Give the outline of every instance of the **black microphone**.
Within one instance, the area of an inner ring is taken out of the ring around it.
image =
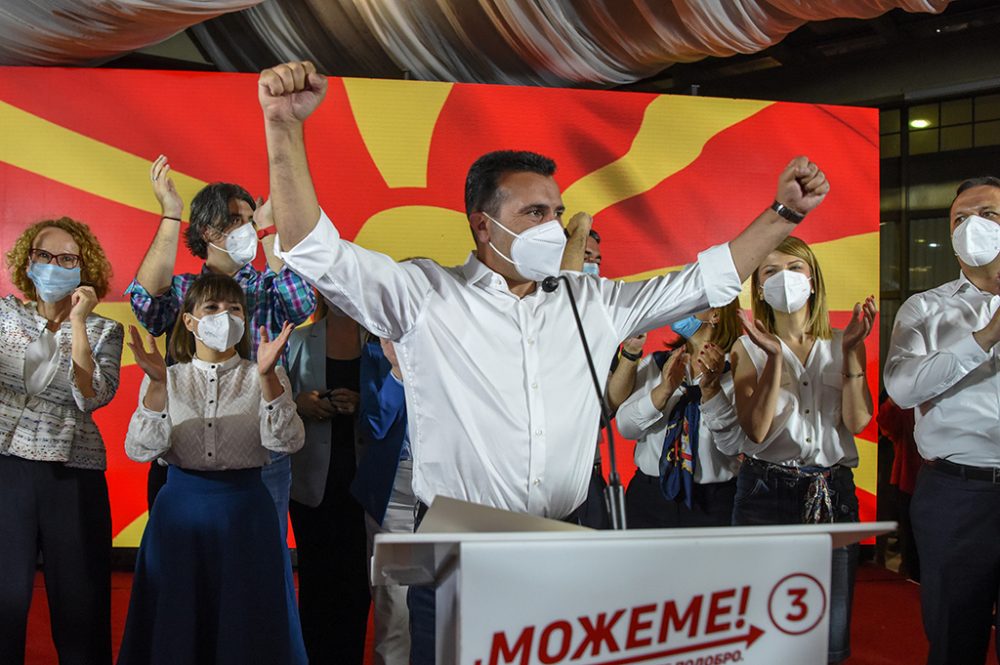
[[[549,293],[553,292],[559,287],[559,279],[566,282],[566,291],[569,298],[574,318],[583,347],[595,390],[601,410],[601,423],[607,434],[609,454],[609,478],[605,492],[612,529],[621,530],[626,528],[624,504],[624,492],[617,469],[613,433],[610,421],[610,409],[601,388],[570,283],[567,277],[560,275],[547,277],[541,282],[543,291]]]

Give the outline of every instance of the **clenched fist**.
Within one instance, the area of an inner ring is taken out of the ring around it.
[[[804,215],[819,205],[829,191],[830,186],[824,174],[817,165],[804,156],[799,156],[792,160],[779,176],[776,198],[778,202],[795,211]]]
[[[314,65],[307,61],[285,63],[261,72],[258,84],[258,97],[266,122],[292,124],[303,122],[318,106],[326,94],[327,82],[325,77],[317,73]]]

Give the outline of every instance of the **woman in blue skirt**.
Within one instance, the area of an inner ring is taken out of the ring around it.
[[[276,363],[292,329],[289,323],[273,341],[262,328],[256,364],[250,360],[243,291],[231,277],[208,273],[196,280],[187,293],[170,341],[170,353],[178,363],[168,368],[149,336],[147,350],[134,327],[129,345],[145,375],[126,439],[126,453],[135,461],[146,462],[159,458],[169,463],[168,480],[152,508],[140,549],[118,665],[244,665],[249,663],[297,665],[307,663],[297,612],[288,588],[288,560],[271,498],[261,479],[261,467],[269,461],[269,451],[291,453],[303,446],[304,430],[294,404],[287,375]]]

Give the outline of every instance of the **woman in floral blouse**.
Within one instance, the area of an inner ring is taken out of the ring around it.
[[[104,442],[90,414],[111,401],[118,387],[123,331],[121,324],[94,314],[92,310],[108,289],[111,267],[98,241],[85,224],[66,218],[38,222],[24,231],[6,256],[11,280],[27,301],[10,295],[0,300],[0,570],[4,571],[0,592],[0,663],[24,662],[26,625],[39,550],[43,558],[53,637],[60,663],[110,664],[111,660],[110,629],[110,580],[111,524]]]

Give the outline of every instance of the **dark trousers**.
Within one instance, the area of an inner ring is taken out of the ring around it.
[[[103,471],[72,469],[60,463],[32,461],[10,456],[0,456],[0,635],[0,664],[24,663],[26,630],[38,555],[41,550],[53,639],[61,665],[111,665],[110,598],[111,519],[107,487]]]
[[[985,662],[991,628],[995,623],[994,612],[1000,588],[1000,486],[984,480],[969,480],[949,475],[925,465],[920,471],[911,505],[911,516],[920,562],[922,617],[930,648],[927,663],[931,665],[977,665]]]
[[[591,476],[586,497],[583,504],[574,511],[574,516],[578,516],[573,521],[590,528],[597,529],[611,529],[611,522],[605,492],[607,486],[600,463],[595,463]]]
[[[737,526],[752,525],[801,524],[806,493],[810,483],[809,479],[792,477],[749,458],[742,466],[738,476],[732,523]],[[850,656],[850,629],[854,582],[860,547],[855,545],[834,549],[832,553],[828,663],[839,663]],[[858,522],[858,503],[851,469],[844,467],[834,467],[828,482],[831,492],[834,522]]]
[[[659,477],[649,476],[637,470],[626,491],[625,500],[628,528],[660,528],[730,526],[736,489],[736,478],[727,481],[694,486],[691,509],[683,500],[668,500],[661,491]]]
[[[370,603],[367,571],[367,544],[363,509],[348,491],[356,468],[353,447],[336,447],[332,449],[324,498],[318,507],[309,507],[295,501],[290,501],[290,514],[296,542],[299,579],[299,613],[310,665],[350,665],[363,663],[365,640]]]

